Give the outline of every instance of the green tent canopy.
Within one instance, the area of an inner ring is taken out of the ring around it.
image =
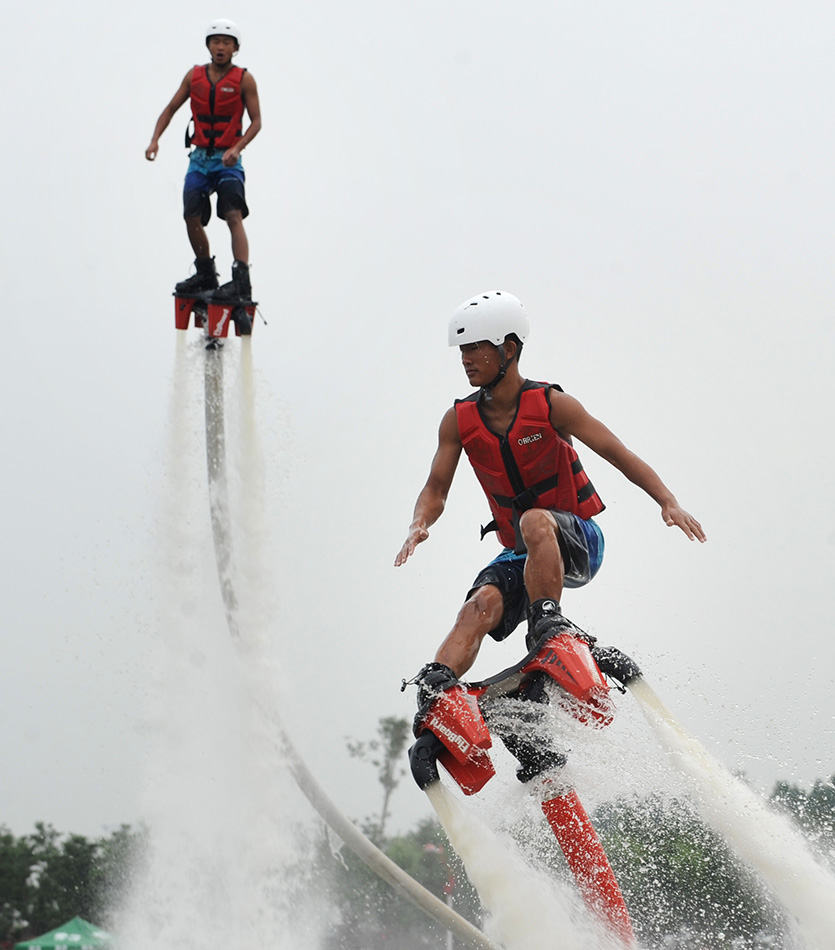
[[[15,944],[15,950],[97,950],[111,946],[113,937],[106,932],[77,916],[65,924],[39,937]]]

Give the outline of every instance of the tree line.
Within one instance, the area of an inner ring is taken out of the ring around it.
[[[783,920],[780,909],[713,831],[704,825],[689,802],[650,796],[607,803],[592,815],[634,919],[641,946],[656,948],[676,946],[782,947]],[[14,943],[44,933],[78,915],[106,929],[114,926],[114,912],[129,891],[132,873],[143,852],[147,832],[126,825],[98,840],[60,832],[40,822],[33,833],[17,837],[0,825],[0,945],[8,950]],[[315,831],[306,876],[326,891],[336,914],[326,941],[326,950],[415,950],[446,945],[442,929],[394,892],[344,848],[336,859],[328,831],[321,826]],[[374,766],[382,793],[379,811],[359,823],[365,833],[401,867],[441,899],[451,899],[456,910],[478,925],[482,919],[478,897],[436,821],[427,817],[405,834],[389,835],[387,827],[391,797],[405,773],[402,763],[410,732],[407,721],[390,717],[380,720],[377,737],[366,743],[349,743],[350,753]],[[771,804],[790,816],[825,860],[835,855],[835,776],[809,788],[778,781],[770,796]],[[568,877],[561,854],[547,833],[534,858]]]
[[[38,936],[59,926],[77,915],[105,929],[112,923],[113,909],[127,892],[130,885],[130,874],[145,839],[144,832],[124,825],[110,835],[92,840],[79,834],[62,834],[50,825],[38,822],[33,833],[17,837],[5,826],[0,826],[0,945],[7,949],[17,942]]]

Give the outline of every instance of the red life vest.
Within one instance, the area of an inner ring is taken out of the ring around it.
[[[242,124],[244,105],[241,93],[241,85],[245,69],[234,65],[215,85],[209,80],[209,66],[194,66],[191,81],[191,106],[194,123],[194,131],[189,144],[210,149],[228,149],[242,136]]]
[[[522,512],[531,508],[553,508],[568,511],[586,520],[601,512],[605,507],[588,478],[573,446],[559,435],[550,422],[549,384],[526,381],[520,394],[516,415],[506,435],[500,436],[488,429],[480,413],[477,393],[455,404],[460,439],[478,479],[488,498],[494,522],[482,531],[482,537],[491,530],[496,530],[504,547],[517,547],[516,525]]]

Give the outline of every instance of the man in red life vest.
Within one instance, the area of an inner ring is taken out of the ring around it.
[[[573,436],[614,466],[658,503],[666,525],[679,527],[689,539],[704,542],[706,537],[698,521],[683,509],[653,469],[627,448],[605,425],[590,415],[578,401],[557,387],[524,380],[518,366],[520,351],[529,334],[529,321],[518,298],[503,292],[489,292],[470,299],[455,311],[449,326],[449,345],[459,347],[465,373],[477,392],[448,409],[441,422],[438,447],[425,485],[418,497],[408,535],[394,563],[401,567],[429,535],[429,529],[442,513],[463,448],[489,500],[494,520],[483,533],[495,529],[505,549],[478,575],[451,630],[434,657],[417,675],[419,708],[424,712],[439,692],[454,685],[473,664],[485,635],[503,641],[527,615],[529,648],[564,629],[583,636],[562,614],[559,603],[564,587],[582,587],[597,573],[603,557],[603,537],[592,517],[605,507],[588,479],[571,442]]]
[[[240,46],[240,30],[231,20],[217,19],[206,30],[206,42],[211,58],[210,63],[190,69],[176,93],[157,120],[151,142],[145,152],[146,159],[153,162],[159,150],[158,140],[182,105],[190,99],[195,131],[186,144],[193,146],[183,191],[184,213],[188,236],[195,255],[196,274],[175,286],[178,295],[213,291],[217,300],[251,299],[248,240],[242,221],[249,213],[245,197],[245,177],[240,154],[261,129],[260,109],[256,84],[250,72],[231,63]],[[229,225],[233,255],[232,281],[219,288],[215,267],[205,229],[211,217],[210,195],[217,192],[217,214]],[[243,111],[248,113],[250,123],[245,133],[242,127]]]

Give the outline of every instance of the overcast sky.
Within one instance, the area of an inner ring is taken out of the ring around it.
[[[494,2],[239,2],[223,8],[178,0],[129,7],[84,1],[73,6],[18,4],[7,10],[6,205],[0,258],[4,276],[2,660],[0,711],[4,729],[0,822],[23,834],[38,820],[93,836],[138,818],[160,641],[158,564],[165,563],[166,445],[176,350],[171,290],[192,265],[181,216],[184,109],[164,136],[154,165],[143,158],[156,119],[192,63],[206,61],[202,33],[211,16],[233,16],[244,34],[239,60],[258,82],[264,127],[245,155],[253,288],[269,325],[254,328],[258,426],[267,462],[272,589],[279,599],[275,635],[289,727],[314,772],[347,813],[360,818],[377,808],[377,787],[371,769],[347,758],[345,737],[368,738],[381,715],[412,715],[414,698],[398,685],[431,658],[476,572],[498,551],[494,540],[477,541],[487,502],[463,465],[443,518],[404,569],[392,568],[428,469],[443,411],[468,389],[456,352],[446,348],[446,321],[458,303],[484,289],[506,289],[523,299],[533,326],[521,367],[530,378],[558,381],[653,466],[708,532],[704,547],[665,527],[653,502],[587,450],[583,462],[605,502],[606,561],[594,584],[563,599],[568,617],[634,656],[670,707],[729,766],[767,787],[778,777],[806,782],[835,773],[835,743],[831,587],[835,562],[833,325],[833,6],[816,2]],[[473,676],[487,676],[522,655],[522,636],[483,649]],[[209,234],[224,280],[231,262],[226,226],[213,219]],[[427,805],[404,784],[395,817],[404,825]],[[206,631],[206,651],[226,650],[220,625]],[[190,490],[199,501],[206,486],[188,464]],[[196,398],[193,432],[202,431],[202,408]],[[639,715],[627,696],[623,716]]]

